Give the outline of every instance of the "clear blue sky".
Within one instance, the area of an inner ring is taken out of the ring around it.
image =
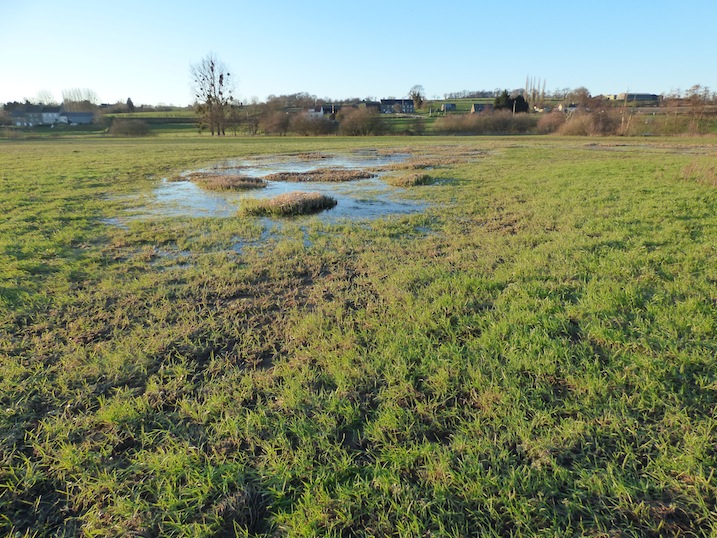
[[[699,84],[717,91],[717,0],[603,0],[595,3],[560,0],[522,1],[479,1],[365,0],[358,2],[315,0],[224,0],[204,1],[0,0],[0,102],[36,98],[41,91],[49,92],[59,101],[65,88],[92,89],[103,103],[131,100],[136,104],[190,104],[189,67],[211,51],[230,68],[236,79],[238,97],[243,101],[299,91],[330,98],[405,96],[413,85],[422,84],[429,98],[454,91],[524,87],[527,75],[546,81],[546,89],[587,87],[592,94],[630,92],[665,93]]]

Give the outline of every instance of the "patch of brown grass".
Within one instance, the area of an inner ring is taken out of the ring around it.
[[[375,176],[375,173],[363,170],[328,168],[326,169],[313,170],[306,172],[283,172],[267,175],[264,179],[269,181],[320,182],[344,182],[370,178]]]
[[[385,181],[390,185],[400,187],[409,187],[429,184],[433,179],[430,175],[423,173],[407,173],[409,174],[391,175],[385,177]]]
[[[304,161],[312,161],[326,159],[330,157],[324,153],[316,152],[305,152],[303,153],[299,153],[294,156],[299,160]]]
[[[405,162],[392,164],[386,167],[387,170],[421,170],[453,165],[467,162],[474,155],[462,155],[458,156],[452,155],[435,155],[431,156],[427,156],[411,159]]]
[[[686,181],[692,181],[717,187],[717,167],[698,163],[696,162],[692,162],[683,168],[682,173],[682,179]]]
[[[260,188],[264,188],[267,184],[263,179],[240,175],[213,174],[209,173],[194,173],[186,177],[202,189],[218,191],[235,190],[240,190]]]
[[[268,199],[252,199],[244,201],[241,210],[244,214],[260,216],[292,216],[310,214],[334,207],[338,203],[335,199],[317,192],[307,192],[296,191],[287,193]]]

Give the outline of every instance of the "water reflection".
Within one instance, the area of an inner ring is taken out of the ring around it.
[[[317,192],[337,199],[337,206],[320,214],[318,218],[328,221],[346,218],[371,219],[390,214],[402,214],[420,211],[427,207],[425,203],[401,198],[402,189],[390,186],[381,180],[382,168],[395,163],[400,163],[408,158],[407,154],[380,155],[375,153],[364,152],[348,155],[332,155],[308,159],[304,158],[240,160],[227,161],[213,168],[207,168],[199,171],[215,174],[242,175],[261,178],[275,173],[288,172],[308,172],[320,169],[334,168],[376,170],[373,178],[345,182],[287,181],[269,181],[265,189],[246,191],[205,191],[189,181],[163,181],[154,192],[155,198],[154,208],[150,213],[171,216],[212,217],[228,217],[236,214],[245,198],[261,198],[272,197],[292,191]]]

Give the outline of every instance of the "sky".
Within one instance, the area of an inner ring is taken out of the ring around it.
[[[188,106],[193,100],[189,67],[211,53],[226,65],[235,83],[235,96],[242,102],[301,92],[330,99],[405,97],[414,85],[422,85],[428,98],[441,98],[447,93],[469,90],[515,89],[524,87],[528,76],[549,90],[584,87],[594,95],[625,92],[662,94],[685,90],[698,83],[717,92],[716,0],[603,0],[595,3],[560,0],[515,0],[503,2],[480,0],[364,0],[360,2],[313,0],[234,0],[192,1],[124,0],[110,3],[103,0],[0,0],[0,102],[34,100],[48,93],[61,102],[63,89],[91,89],[102,103],[126,102],[129,97],[136,104]]]

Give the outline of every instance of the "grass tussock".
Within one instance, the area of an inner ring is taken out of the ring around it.
[[[387,184],[399,187],[410,187],[430,184],[434,180],[429,174],[421,173],[406,173],[408,174],[389,175],[384,178]]]
[[[188,176],[189,179],[202,189],[216,191],[241,190],[264,188],[268,185],[263,179],[240,175],[213,174],[211,173],[196,173]]]
[[[266,175],[264,180],[271,181],[311,182],[345,182],[371,178],[375,176],[375,173],[363,170],[346,169],[336,168],[328,168],[324,169],[320,169],[303,172],[282,172]]]
[[[682,179],[686,181],[691,181],[713,186],[717,186],[717,166],[705,164],[704,163],[692,162],[684,167],[682,171]]]
[[[310,214],[332,208],[338,203],[335,199],[317,192],[306,192],[296,191],[287,193],[268,199],[250,199],[244,200],[242,207],[241,212],[245,214],[259,216],[294,216]]]

